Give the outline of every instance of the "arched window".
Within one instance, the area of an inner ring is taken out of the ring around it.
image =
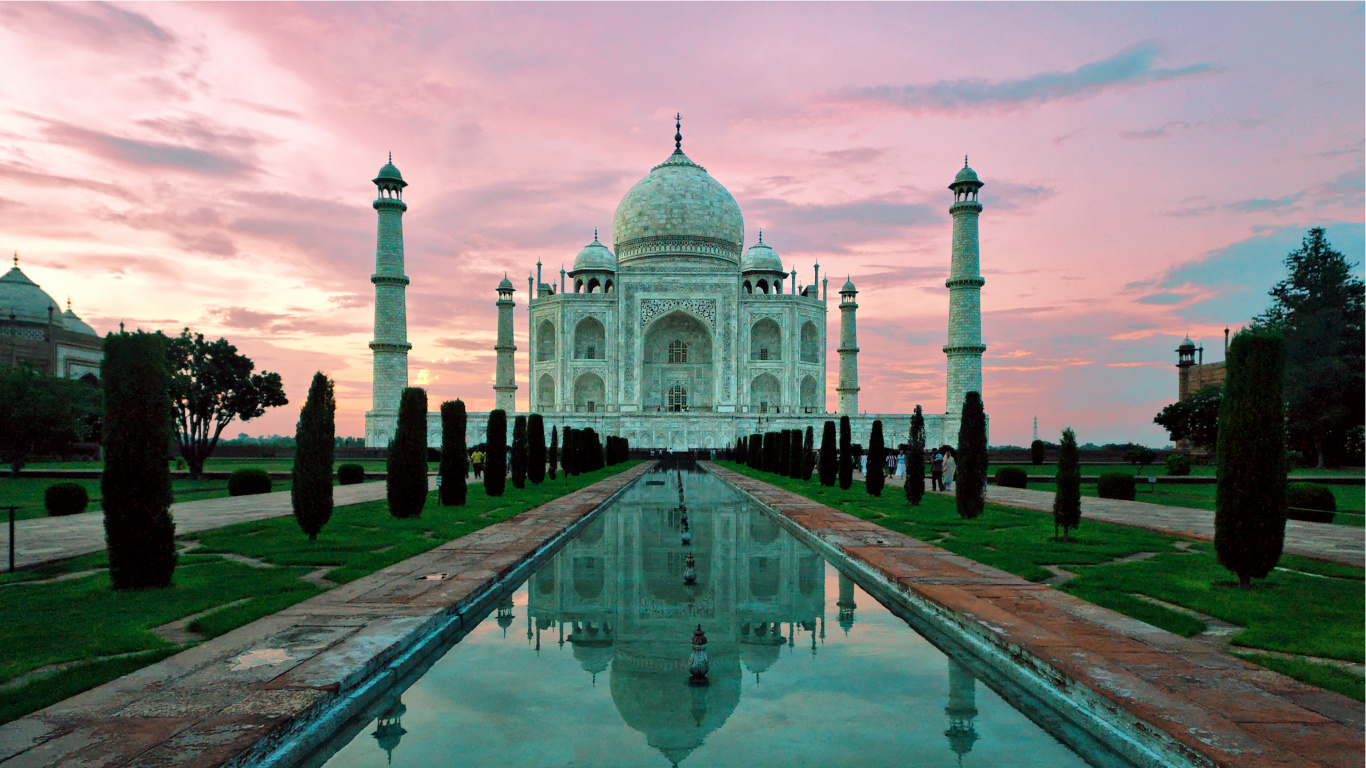
[[[750,360],[757,361],[782,360],[782,330],[772,319],[762,318],[752,326],[750,336]]]
[[[614,292],[614,285],[613,281],[608,279],[605,284],[605,288],[604,292],[609,294]]]
[[[815,324],[811,322],[805,322],[801,330],[801,350],[800,354],[802,362],[814,363],[819,362],[819,337]]]
[[[601,322],[594,318],[588,317],[580,321],[576,326],[574,340],[574,359],[604,359],[606,350],[605,339],[605,329]]]
[[[686,388],[681,384],[675,383],[668,389],[666,402],[668,411],[673,412],[679,412],[687,410],[688,406],[688,394]]]
[[[769,294],[769,288],[768,284],[766,280],[761,278],[757,283],[755,287],[758,292],[765,294]]]
[[[668,362],[672,364],[684,364],[688,362],[688,347],[687,343],[681,340],[675,340],[668,346]]]
[[[584,285],[582,280],[576,279],[574,283],[574,293],[581,293],[583,290],[583,285]]]
[[[742,287],[746,294],[753,294],[753,287],[750,281],[747,280],[743,282]]]
[[[537,334],[537,361],[548,361],[554,359],[556,350],[556,332],[553,324],[547,320],[540,325]]]
[[[599,293],[601,289],[600,281],[595,277],[590,279],[587,285],[586,292],[590,294]]]

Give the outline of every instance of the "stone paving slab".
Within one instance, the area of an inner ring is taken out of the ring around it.
[[[67,516],[36,518],[16,521],[16,569],[101,551],[106,548],[103,511],[96,511]],[[176,503],[170,507],[177,536],[218,528],[237,523],[292,515],[292,504],[290,491],[246,496],[214,498]],[[386,482],[380,481],[334,487],[334,506],[338,507],[378,500],[386,497]],[[9,541],[8,525],[0,525],[0,556],[7,552]],[[435,477],[429,477],[429,488],[435,489]]]
[[[1342,696],[1306,685],[1067,594],[972,561],[713,464],[706,468],[817,538],[856,561],[907,596],[978,641],[995,647],[1063,693],[1113,721],[1150,734],[1155,742],[1196,762],[1230,768],[1324,766],[1361,768],[1366,760],[1362,704]]]
[[[1214,513],[1206,510],[1130,501],[1082,496],[1081,501],[1082,518],[1142,528],[1168,534],[1211,541],[1214,537]],[[1287,553],[1360,567],[1366,566],[1366,528],[1290,520],[1286,523],[1284,549]],[[988,485],[987,500],[997,504],[1051,513],[1054,494],[1048,491],[1008,488]],[[905,478],[889,477],[886,484],[903,487]],[[863,475],[856,472],[855,479],[863,481]]]
[[[286,735],[316,719],[340,699],[405,654],[434,629],[458,621],[506,575],[647,471],[654,463],[645,462],[615,476],[293,606],[107,684],[0,727],[0,768],[74,766],[200,768],[253,765]],[[447,573],[445,580],[421,580],[421,574]]]

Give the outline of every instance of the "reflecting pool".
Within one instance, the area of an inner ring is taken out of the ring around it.
[[[415,681],[395,688],[307,763],[331,768],[469,766],[956,766],[1086,766],[1087,762],[1020,712],[762,512],[710,474],[670,466],[648,473],[453,646],[441,653]],[[688,666],[696,626],[705,629],[709,667],[706,685],[690,685]],[[685,584],[691,553],[695,584]],[[1092,765],[1123,765],[1091,755]]]

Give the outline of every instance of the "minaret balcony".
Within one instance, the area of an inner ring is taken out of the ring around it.
[[[984,277],[976,276],[960,277],[948,279],[945,284],[950,289],[962,287],[970,287],[981,288],[985,283]]]

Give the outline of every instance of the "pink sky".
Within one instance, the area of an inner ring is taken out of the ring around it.
[[[461,396],[473,411],[492,407],[494,288],[505,270],[518,286],[519,403],[525,400],[525,277],[539,258],[555,274],[610,220],[621,195],[672,150],[673,113],[683,112],[684,149],[737,197],[751,243],[758,231],[807,282],[815,260],[832,279],[850,273],[859,287],[861,406],[870,412],[943,411],[951,192],[945,189],[967,154],[982,179],[984,390],[994,444],[1027,444],[1034,415],[1046,440],[1070,424],[1083,441],[1167,442],[1151,416],[1176,395],[1175,347],[1185,333],[1206,345],[1206,361],[1222,359],[1222,330],[1262,310],[1283,258],[1310,226],[1326,226],[1331,241],[1359,266],[1363,260],[1363,129],[1366,98],[1363,4],[848,4],[60,4],[0,3],[0,44],[8,63],[0,88],[0,248],[19,251],[24,272],[104,334],[119,325],[226,336],[265,369],[282,373],[292,403],[226,433],[291,434],[312,372],[321,369],[338,380],[339,434],[360,435],[369,397],[375,174],[390,150],[405,176],[410,376],[436,402]],[[831,344],[827,401],[834,403],[835,351]]]

